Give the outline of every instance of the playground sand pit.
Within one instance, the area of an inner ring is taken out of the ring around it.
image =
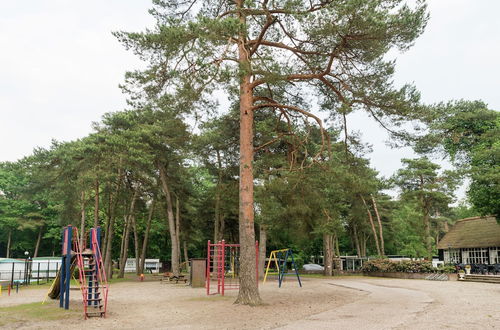
[[[303,278],[303,288],[299,288],[297,282],[289,278],[279,289],[275,280],[261,286],[261,296],[266,304],[256,307],[233,305],[237,291],[227,291],[225,298],[217,295],[207,296],[204,288],[194,289],[182,284],[162,284],[158,281],[142,282],[122,282],[110,285],[108,315],[106,319],[83,320],[81,298],[79,291],[72,291],[71,312],[60,311],[59,320],[37,316],[25,317],[19,314],[12,323],[2,324],[2,307],[13,304],[5,294],[0,299],[0,328],[41,329],[59,328],[72,329],[233,329],[335,329],[385,329],[500,328],[500,285],[481,283],[464,283],[456,281],[443,282],[360,277],[324,278]],[[16,300],[16,304],[29,303],[42,300],[47,289],[24,289]],[[58,309],[58,302],[49,300],[44,308]],[[37,304],[30,304],[28,308],[36,308]]]
[[[237,290],[226,291],[225,296],[215,295],[207,296],[204,288],[192,288],[183,284],[162,284],[156,281],[144,282],[123,282],[110,285],[107,319],[94,318],[84,321],[82,315],[72,315],[71,322],[64,320],[64,328],[71,329],[121,328],[125,329],[152,328],[171,328],[230,329],[234,328],[247,329],[274,328],[316,313],[328,310],[353,301],[367,293],[329,285],[326,281],[306,278],[303,282],[303,288],[299,288],[297,281],[287,280],[280,289],[274,280],[261,285],[261,296],[266,304],[256,307],[234,305]],[[10,324],[5,328],[46,329],[61,326],[58,322],[42,320],[33,321],[25,320],[16,324]],[[17,304],[41,301],[47,289],[28,289],[20,293],[16,300]],[[70,305],[72,311],[82,311],[81,294],[77,291],[72,291]],[[0,308],[12,304],[3,296],[0,300]],[[57,308],[59,302],[48,299],[47,304]]]

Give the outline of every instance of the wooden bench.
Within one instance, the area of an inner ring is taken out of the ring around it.
[[[184,281],[182,282],[187,283],[187,279],[184,275],[174,276],[173,273],[169,272],[165,272],[160,279],[160,282],[170,283],[174,283],[174,281],[177,285],[178,283]]]

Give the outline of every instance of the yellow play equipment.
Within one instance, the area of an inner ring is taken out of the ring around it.
[[[280,288],[282,283],[285,276],[296,275],[300,287],[302,287],[301,282],[296,265],[294,259],[292,249],[288,248],[286,249],[274,250],[270,252],[269,260],[267,264],[265,275],[263,281],[265,283],[268,275],[278,275],[278,280],[279,286]],[[291,257],[292,266],[295,271],[295,274],[288,274],[287,263],[289,257]],[[273,262],[276,268],[276,272],[269,272],[270,267]]]

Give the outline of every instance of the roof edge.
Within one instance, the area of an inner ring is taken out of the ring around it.
[[[495,218],[495,216],[493,215],[488,215],[486,216],[478,216],[465,218],[457,220],[456,223],[466,221],[477,220],[484,219]]]

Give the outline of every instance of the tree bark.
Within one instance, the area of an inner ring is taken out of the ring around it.
[[[151,224],[154,211],[155,199],[153,198],[152,202],[149,209],[147,222],[145,231],[144,236],[140,259],[140,274],[144,274],[145,262],[145,258],[146,256],[149,237],[150,230],[151,228]]]
[[[33,258],[37,258],[38,256],[39,249],[41,242],[43,227],[41,226],[38,233],[37,238],[35,249],[33,256]]]
[[[267,228],[265,224],[261,224],[260,226],[259,239],[259,270],[258,268],[259,274],[259,279],[263,279],[266,265],[266,261],[267,239]]]
[[[379,227],[380,242],[380,246],[381,254],[383,257],[385,254],[385,246],[384,242],[383,229],[381,219],[378,210],[377,204],[375,199],[373,195],[371,195],[371,198],[374,209],[378,223]]]
[[[427,256],[428,260],[432,260],[432,244],[431,239],[432,241],[430,226],[430,212],[429,207],[424,195],[424,180],[422,175],[419,176],[420,182],[420,189],[421,191],[420,196],[420,200],[422,205],[423,217],[423,221],[425,233],[425,244],[427,252]]]
[[[98,226],[100,225],[99,218],[99,181],[97,178],[95,181],[95,188],[94,207],[94,228],[100,227]]]
[[[123,249],[121,253],[119,268],[119,273],[118,278],[123,278],[125,270],[127,258],[128,258],[129,237],[130,229],[131,225],[135,222],[135,214],[134,216],[135,209],[135,205],[138,194],[138,188],[135,188],[131,202],[126,222],[126,227],[124,235],[124,240]]]
[[[335,251],[336,257],[340,257],[339,239],[338,235],[335,235]]]
[[[119,272],[117,277],[119,278],[123,278],[124,276],[125,269],[128,252],[129,239],[130,227],[131,215],[130,215],[126,217],[126,218],[124,230],[122,238],[122,245],[120,253],[119,262]]]
[[[103,261],[106,268],[106,260],[107,242],[109,231],[110,217],[110,213],[112,200],[111,196],[112,196],[110,185],[109,187],[109,183],[106,187],[105,191],[107,192],[107,199],[108,203],[107,212],[105,209],[106,219],[104,225],[104,230],[102,233],[102,249],[101,249],[103,256]],[[107,271],[107,268],[104,269]]]
[[[174,276],[179,276],[180,272],[179,265],[179,253],[178,246],[179,248],[176,226],[175,217],[174,217],[172,201],[166,173],[163,164],[158,164],[158,165],[162,187],[166,200],[167,208],[167,217],[171,242],[171,258],[172,272]]]
[[[427,253],[428,260],[432,260],[432,245],[431,240],[432,240],[430,228],[430,222],[429,213],[425,207],[424,210],[424,223],[425,233],[426,237],[425,242]]]
[[[140,261],[139,256],[140,258],[139,251],[139,240],[137,228],[137,220],[135,216],[132,217],[132,222],[134,238],[134,249],[136,265],[136,275],[140,275]]]
[[[353,225],[353,236],[356,248],[357,254],[357,256],[361,256],[362,255],[361,246],[360,246],[358,234],[356,226],[357,225]]]
[[[215,212],[214,235],[214,242],[218,242],[218,241],[223,239],[223,234],[221,230],[222,225],[221,206],[221,196],[222,174],[222,163],[220,153],[218,149],[216,152],[218,168],[218,179],[216,188],[215,205]]]
[[[259,293],[258,288],[256,269],[255,237],[254,220],[253,169],[253,157],[254,153],[253,138],[253,92],[251,84],[251,68],[249,50],[245,33],[240,32],[239,37],[238,48],[241,77],[240,86],[240,155],[239,200],[239,228],[240,250],[240,284],[238,296],[235,303],[247,305],[258,305],[262,303]],[[241,25],[246,26],[246,18],[244,13],[240,11],[238,15]],[[237,6],[239,10],[243,7],[244,0],[237,0]]]
[[[83,190],[81,193],[81,217],[80,236],[80,245],[81,249],[84,249],[85,247],[85,224],[86,220],[85,205],[85,193]]]
[[[368,216],[372,231],[375,242],[376,247],[378,256],[379,255],[383,255],[381,253],[380,245],[379,244],[378,235],[376,231],[373,218],[368,206],[363,196],[361,194],[360,196],[361,200],[362,200],[365,207],[367,211]]]
[[[120,251],[118,260],[119,260],[120,264],[119,266],[121,270],[121,261],[123,257],[124,251],[125,242],[126,238],[127,235],[126,235],[129,225],[128,219],[129,220],[128,214],[124,214],[126,215],[123,215],[123,224],[121,240],[120,247]]]
[[[176,219],[176,223],[175,230],[176,228],[177,246],[179,262],[179,271],[181,271],[181,266],[182,262],[181,261],[180,234],[180,206],[179,199],[180,198],[176,197],[176,216],[175,221]]]
[[[6,253],[6,258],[9,258],[10,256],[10,252],[12,231],[13,230],[9,229],[7,242]]]
[[[332,276],[333,272],[333,236],[330,234],[324,233],[323,236],[324,258],[324,275],[327,276]]]
[[[366,249],[367,251],[366,245],[367,247],[367,241],[369,237],[368,235],[363,234],[362,238],[361,243],[362,252],[361,257],[366,257],[367,254]]]
[[[110,191],[109,206],[108,226],[106,234],[106,245],[104,267],[109,278],[112,278],[113,274],[112,271],[112,244],[114,232],[114,223],[115,219],[114,214],[118,198],[118,194],[121,186],[122,180],[122,170],[121,167],[118,171],[118,181],[116,185],[116,191],[115,189],[114,200]]]
[[[184,239],[183,242],[184,258],[184,260],[186,264],[186,270],[190,270],[189,266],[189,262],[187,246],[187,240]]]

